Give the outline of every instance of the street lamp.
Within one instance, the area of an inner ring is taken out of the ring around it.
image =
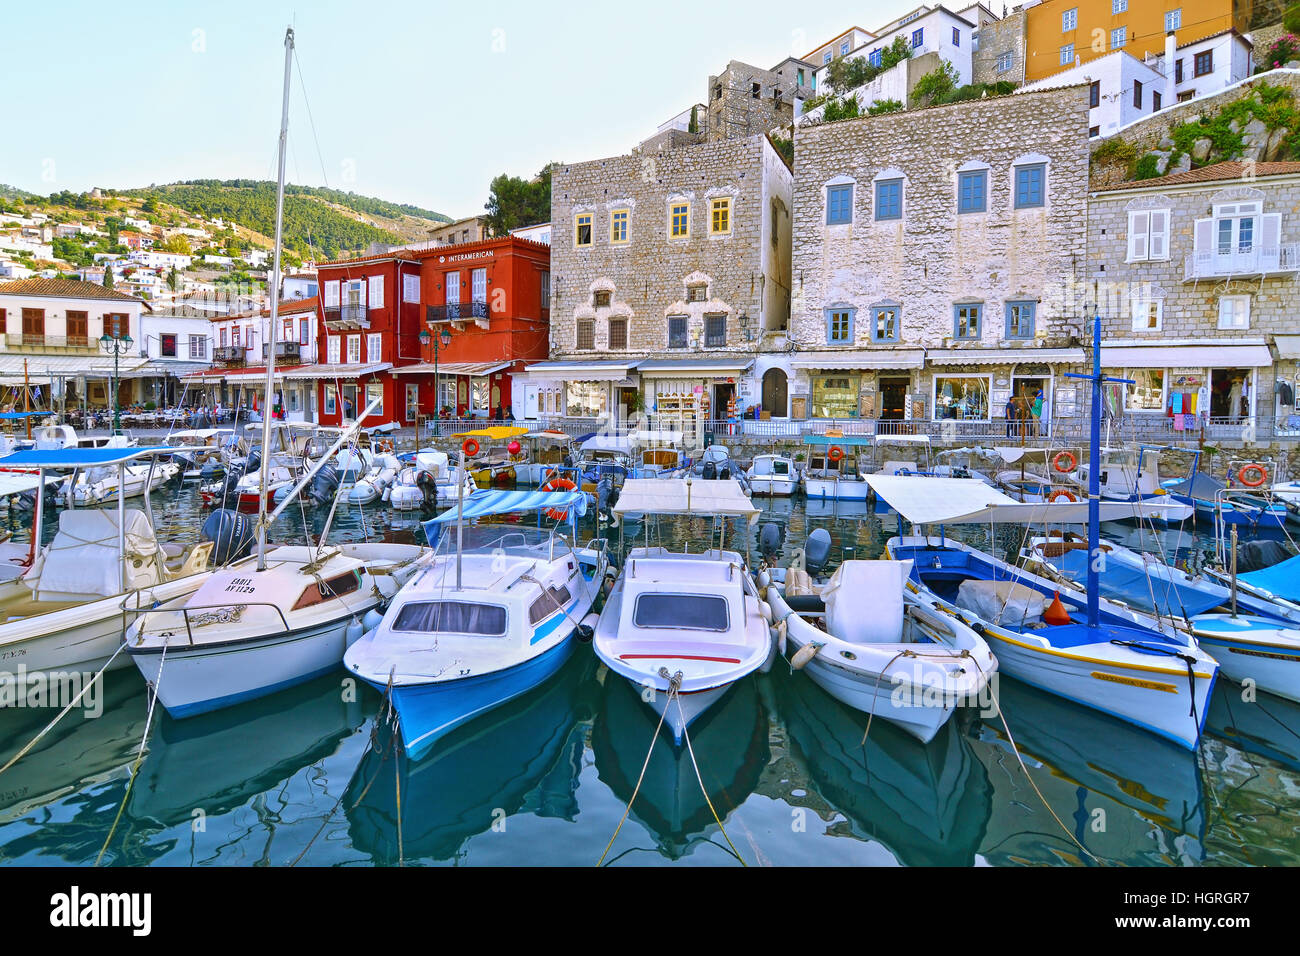
[[[121,335],[120,317],[115,315],[112,322],[112,336],[106,332],[100,337],[99,346],[104,353],[113,355],[114,361],[114,373],[112,383],[114,414],[114,434],[121,434],[121,425],[119,395],[119,356],[126,353],[132,348],[134,342],[130,335]]]
[[[449,329],[444,326],[437,336],[432,336],[428,328],[421,330],[418,336],[421,346],[426,347],[432,342],[434,350],[435,398],[435,420],[440,418],[440,410],[438,406],[440,398],[439,391],[440,385],[438,371],[439,346],[446,348],[450,344],[451,336]]]

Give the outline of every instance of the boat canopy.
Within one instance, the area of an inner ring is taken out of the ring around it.
[[[0,468],[38,468],[61,469],[86,468],[123,464],[139,459],[176,453],[178,449],[170,446],[127,446],[119,447],[49,449],[20,451],[0,458]]]
[[[575,507],[575,517],[581,517],[586,513],[587,495],[579,491],[548,492],[524,490],[482,490],[465,499],[463,503],[463,515],[466,520],[501,514],[529,512],[547,509],[567,510]],[[457,520],[458,507],[454,506],[426,522],[425,525],[453,522]]]
[[[6,412],[0,413],[0,420],[23,420],[29,418],[45,417],[55,414],[49,411],[27,411],[23,412],[17,411]]]
[[[921,445],[929,447],[931,443],[930,436],[923,434],[910,435],[906,434],[895,434],[891,435],[876,435],[873,442],[878,446],[885,445]]]
[[[450,437],[459,439],[466,438],[483,438],[496,441],[527,435],[528,431],[526,427],[512,426],[492,426],[454,434]]]
[[[829,446],[833,445],[846,446],[869,446],[873,444],[872,436],[851,435],[847,436],[813,435],[803,435],[803,443],[807,445],[824,445]]]
[[[582,442],[581,449],[585,452],[594,452],[598,451],[630,454],[632,443],[630,436],[617,436],[596,434]]]
[[[668,430],[637,430],[630,433],[627,437],[634,445],[666,444],[675,446],[680,445],[683,439],[683,432]]]
[[[17,472],[0,472],[0,497],[15,495],[34,490],[41,484],[36,474]],[[45,485],[63,481],[62,477],[58,475],[45,475]]]
[[[1088,506],[1087,501],[1021,502],[977,479],[869,474],[863,476],[865,481],[904,518],[914,524],[977,524],[1000,523],[1042,524],[1088,524]],[[1170,505],[1154,501],[1138,502],[1101,502],[1099,520],[1106,521],[1137,517],[1161,517]]]
[[[676,478],[629,478],[623,483],[614,514],[667,514],[743,516],[752,524],[757,521],[760,512],[745,494],[736,479],[698,480],[692,481]]]
[[[234,428],[208,428],[206,429],[191,429],[172,432],[166,437],[170,440],[203,439],[208,439],[218,435],[231,435],[235,433]]]
[[[1045,461],[1053,449],[1048,447],[995,446],[994,452],[1006,463],[1011,464],[1019,462],[1024,458],[1042,456]]]
[[[543,431],[530,432],[523,436],[529,439],[536,439],[559,442],[567,442],[571,440],[571,436],[564,432],[553,430],[541,430]]]

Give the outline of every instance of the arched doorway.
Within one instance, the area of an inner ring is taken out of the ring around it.
[[[762,409],[774,418],[786,418],[788,405],[787,396],[788,383],[786,374],[782,369],[773,367],[767,370],[764,374],[762,381]]]

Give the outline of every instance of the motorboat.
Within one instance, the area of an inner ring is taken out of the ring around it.
[[[808,448],[808,464],[804,472],[804,493],[810,501],[828,499],[866,502],[869,490],[860,468],[860,457],[871,444],[870,436],[844,435],[804,435],[803,442]]]
[[[1194,468],[1186,479],[1167,479],[1160,485],[1174,501],[1193,508],[1195,516],[1205,518],[1219,524],[1238,524],[1253,529],[1281,529],[1286,525],[1288,518],[1287,505],[1280,501],[1263,503],[1246,500],[1248,493],[1231,490],[1226,483]]]
[[[769,629],[770,610],[761,600],[741,554],[723,549],[725,521],[720,525],[719,546],[701,553],[670,552],[661,547],[636,547],[628,553],[595,627],[595,653],[614,673],[644,690],[643,698],[661,716],[675,742],[681,743],[690,723],[718,702],[739,679],[771,664],[773,643]],[[753,524],[759,513],[735,480],[660,479],[627,479],[614,510],[615,514],[699,515],[741,518]]]
[[[545,429],[526,433],[522,438],[529,450],[525,460],[515,465],[517,483],[540,487],[551,476],[547,473],[561,466],[572,467],[577,455],[571,450],[572,437],[566,433],[558,430]]]
[[[632,445],[634,462],[632,477],[643,478],[668,477],[691,466],[693,462],[681,452],[685,433],[678,430],[643,429],[631,432],[629,436]]]
[[[1156,500],[1168,495],[1159,473],[1159,455],[1164,449],[1159,446],[1139,446],[1134,460],[1126,461],[1116,454],[1120,449],[1103,448],[1098,478],[1103,501],[1145,501]],[[1193,516],[1193,505],[1183,502],[1167,502],[1164,518],[1167,523],[1179,523]],[[1087,487],[1090,475],[1091,462],[1080,462],[1073,478],[1080,488]],[[1146,465],[1148,455],[1154,455],[1150,468]]]
[[[795,493],[800,486],[802,477],[799,467],[792,458],[775,454],[763,454],[755,456],[746,475],[751,494],[757,496],[789,496]]]
[[[465,520],[531,511],[585,511],[587,497],[578,492],[481,491],[424,524],[435,550],[392,600],[385,614],[345,653],[345,668],[392,699],[407,757],[417,760],[451,730],[549,680],[569,659],[579,638],[590,632],[590,622],[584,624],[604,580],[604,551],[598,552],[595,564],[584,561],[558,529],[486,524],[465,528]]]
[[[937,600],[909,582],[911,566],[907,561],[877,560],[847,560],[839,565],[826,585],[816,586],[802,569],[762,569],[758,576],[759,591],[769,604],[778,629],[778,647],[824,691],[852,707],[890,721],[926,744],[963,704],[989,709],[988,684],[999,666],[987,643],[968,625],[939,609]]]
[[[455,500],[461,493],[462,488],[466,497],[473,495],[478,489],[472,477],[458,466],[452,466],[447,453],[430,449],[398,460],[404,465],[388,487],[387,500],[391,507],[399,511],[433,509],[439,501],[444,503]]]
[[[386,496],[392,484],[396,480],[401,468],[401,464],[394,454],[388,453],[381,453],[374,458],[370,468],[362,478],[355,482],[347,492],[347,500],[353,504],[369,504]]]
[[[116,655],[122,644],[123,627],[136,610],[193,593],[207,578],[212,543],[200,543],[187,551],[159,544],[150,515],[149,493],[145,491],[144,508],[128,508],[119,497],[116,510],[70,509],[60,512],[57,531],[48,544],[44,541],[45,496],[37,496],[27,562],[21,574],[0,582],[0,660],[21,663],[29,674],[51,670],[95,671],[111,661],[114,667],[127,666],[125,655]],[[51,471],[115,467],[121,472],[139,462],[170,454],[170,447],[134,447],[125,448],[29,450],[0,458],[0,468],[35,469],[38,483]]]
[[[452,438],[460,440],[465,444],[472,442],[477,450],[469,456],[474,459],[470,473],[478,488],[501,487],[513,487],[518,479],[517,467],[527,465],[527,448],[517,440],[528,434],[528,429],[517,426],[492,426],[453,434]],[[487,444],[506,442],[509,444]]]
[[[1004,466],[994,474],[994,484],[1019,501],[1036,503],[1060,500],[1072,502],[1083,500],[1086,494],[1073,475],[1079,456],[1078,450],[1052,447],[998,446],[992,450]]]

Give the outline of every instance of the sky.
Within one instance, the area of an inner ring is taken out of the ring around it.
[[[130,188],[190,179],[275,178],[286,26],[294,26],[298,59],[292,77],[287,178],[292,183],[329,186],[459,216],[480,214],[492,178],[501,172],[529,178],[551,160],[577,162],[626,153],[665,121],[705,97],[708,77],[732,58],[768,68],[790,55],[801,56],[855,24],[869,30],[916,8],[913,0],[804,5],[774,0],[655,0],[651,3],[529,2],[413,3],[351,0],[103,3],[59,0],[57,17],[43,3],[14,4],[0,14],[0,30],[10,51],[4,128],[0,135],[0,182],[39,194],[104,186]]]

